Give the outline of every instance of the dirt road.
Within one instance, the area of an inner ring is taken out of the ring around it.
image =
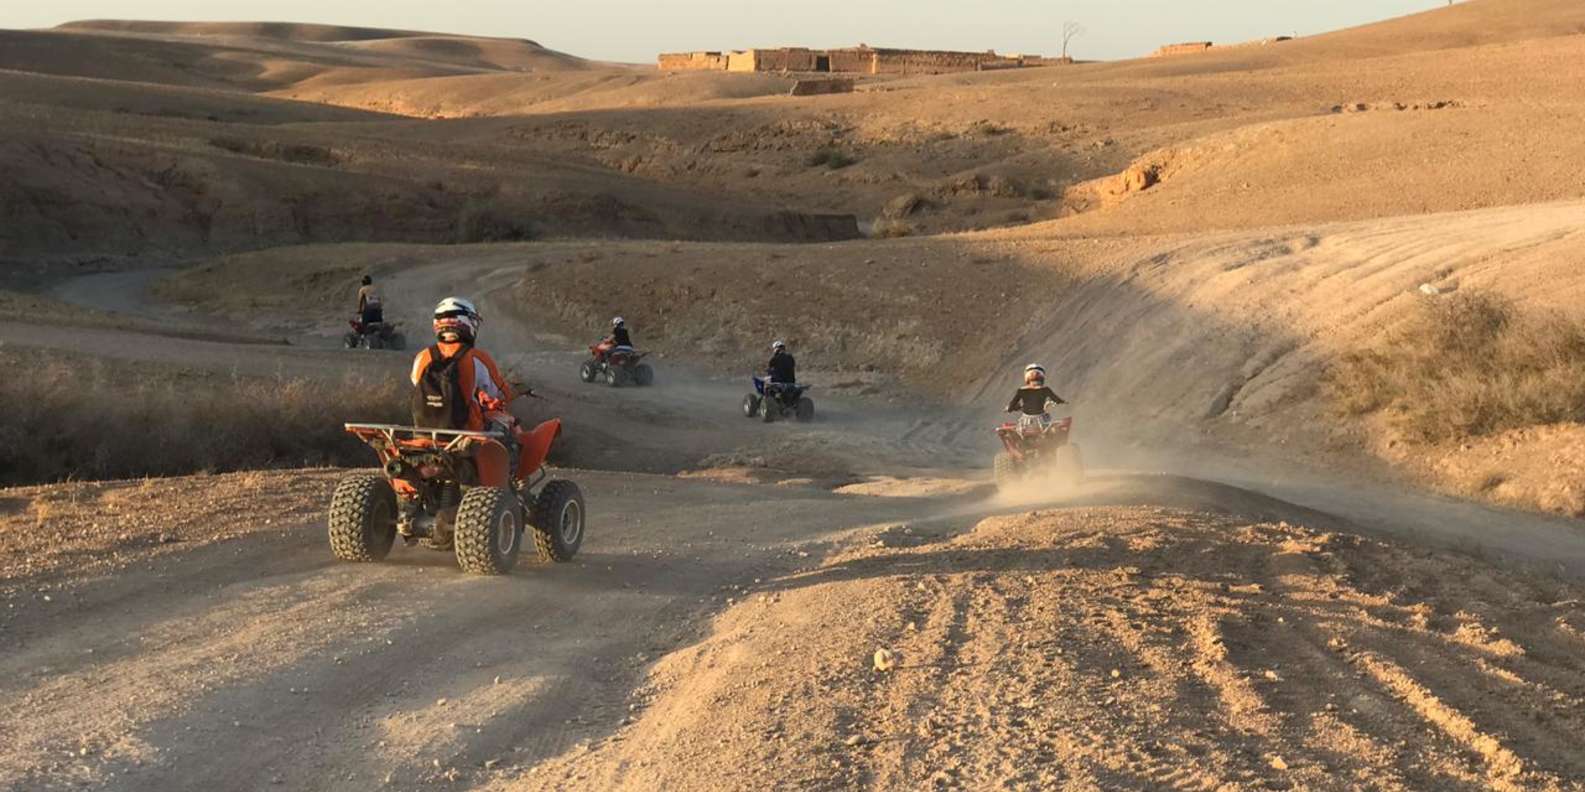
[[[548,351],[544,339],[492,312],[494,339],[519,352],[506,362],[544,373],[550,406],[607,433],[585,440],[611,449],[610,464],[757,469],[785,461],[784,485],[741,485],[641,473],[572,471],[590,497],[591,536],[573,565],[524,567],[505,579],[461,577],[449,556],[408,549],[383,566],[336,565],[325,548],[320,516],[335,472],[272,473],[6,491],[0,498],[6,537],[41,536],[49,541],[8,546],[0,674],[0,788],[166,790],[480,787],[574,788],[585,784],[710,783],[746,789],[744,735],[758,727],[759,704],[733,708],[741,658],[711,636],[750,598],[771,602],[866,547],[949,544],[987,515],[1054,506],[1082,532],[1103,531],[1142,506],[1174,509],[1170,523],[1205,540],[1193,553],[1223,554],[1244,524],[1291,523],[1328,531],[1364,530],[1444,544],[1481,543],[1579,568],[1581,539],[1551,520],[1279,475],[1264,467],[1261,487],[1334,512],[1327,514],[1246,490],[1156,474],[1107,474],[1065,500],[985,500],[983,486],[879,481],[842,491],[830,487],[882,473],[952,479],[976,475],[978,416],[942,411],[919,415],[860,402],[831,401],[814,427],[761,426],[731,412],[742,384],[663,366],[662,386],[648,391],[587,387],[575,380],[576,353]],[[1406,740],[1428,728],[1456,742],[1436,752],[1438,771],[1419,772],[1415,753],[1391,750],[1352,769],[1398,767],[1402,779],[1454,778],[1472,789],[1493,778],[1513,788],[1559,787],[1578,766],[1572,756],[1544,759],[1585,694],[1560,647],[1578,640],[1572,588],[1550,581],[1534,597],[1562,605],[1546,644],[1531,644],[1543,669],[1511,669],[1501,652],[1461,658],[1452,670],[1425,681],[1378,663],[1380,695],[1411,707],[1361,726],[1371,739]],[[48,333],[3,324],[6,342],[316,377],[351,366],[402,374],[406,355],[144,339],[97,328]],[[949,775],[946,788],[1003,783],[1032,788],[1062,779],[1139,786],[1282,782],[1269,756],[1244,757],[1230,738],[1207,736],[1208,770],[1197,776],[1156,775],[1149,762],[1097,773],[1106,762],[1062,742],[1059,736],[1017,749],[1068,756],[1067,775]],[[822,644],[762,621],[739,625],[760,636],[746,651],[817,650],[834,669],[860,666],[874,639],[842,593],[789,598]],[[1555,698],[1544,725],[1512,743],[1483,709],[1439,707],[1416,691],[1456,687],[1504,673]],[[906,751],[888,769],[803,754],[784,776],[814,788],[926,782],[934,764]],[[1383,583],[1360,596],[1452,614],[1475,606],[1480,587],[1428,592]],[[1149,546],[1122,544],[1074,569],[1100,575],[1135,566]],[[1238,704],[1243,689],[1212,664],[1231,706],[1308,712],[1313,696]],[[691,763],[710,728],[710,701],[719,703],[725,763]],[[1221,606],[1189,604],[1190,616],[1167,609],[1135,613],[1141,624],[1189,623]],[[663,772],[626,775],[642,759],[621,746],[631,729]],[[1434,567],[1469,576],[1498,574],[1482,564],[1438,555]],[[1184,574],[1211,586],[1241,581],[1237,569],[1198,569]],[[663,754],[684,714],[701,720],[674,756]],[[1492,772],[1448,759],[1471,746],[1497,764]],[[887,560],[885,580],[914,574],[908,558]],[[1488,621],[1506,625],[1528,612],[1508,602]],[[864,583],[853,602],[891,602]],[[822,710],[794,722],[806,729],[830,719]],[[1092,442],[1092,460],[1126,459]],[[1077,606],[1072,594],[1054,594],[1058,610]],[[1110,741],[1118,724],[1084,733]],[[1196,459],[1201,473],[1236,475]],[[1292,758],[1297,736],[1274,742]],[[1014,667],[1002,681],[1034,678]],[[1023,538],[996,551],[1017,555]],[[1005,767],[976,753],[981,768]]]
[[[530,567],[500,580],[460,576],[450,556],[419,549],[399,550],[390,564],[363,566],[335,564],[326,551],[320,519],[312,518],[156,559],[140,559],[108,576],[79,580],[54,573],[11,581],[0,658],[0,788],[193,789],[377,787],[388,773],[405,787],[457,768],[471,776],[486,760],[519,764],[558,754],[577,741],[606,733],[627,714],[621,703],[650,659],[690,639],[701,615],[725,605],[733,587],[775,577],[807,564],[796,550],[870,524],[921,517],[940,505],[909,499],[845,497],[809,488],[741,487],[645,475],[569,472],[590,494],[591,536],[578,560],[566,566]],[[324,499],[331,476],[326,474],[263,498]],[[236,476],[224,481],[191,481],[195,507],[172,501],[171,509],[204,508],[204,490],[247,486]],[[205,516],[214,522],[268,519],[266,504],[241,516],[219,510]]]

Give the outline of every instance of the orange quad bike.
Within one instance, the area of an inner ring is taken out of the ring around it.
[[[360,563],[384,560],[399,535],[407,545],[420,544],[435,550],[452,550],[464,572],[486,575],[507,574],[515,565],[525,532],[531,532],[541,560],[564,562],[571,560],[581,545],[585,527],[585,504],[579,488],[573,481],[550,478],[544,460],[561,431],[561,421],[553,418],[526,432],[516,431],[517,459],[504,487],[480,485],[479,466],[508,467],[509,446],[503,433],[378,424],[348,423],[344,428],[376,450],[383,468],[380,472],[355,472],[340,481],[333,494],[328,521],[329,542],[336,558]]]
[[[1003,446],[993,459],[993,479],[998,489],[1006,489],[1038,473],[1048,473],[1064,486],[1076,486],[1084,481],[1084,468],[1079,446],[1071,441],[1072,417],[1055,420],[1018,420],[1001,423],[995,431]]]
[[[648,363],[641,362],[649,353],[637,351],[630,347],[617,346],[607,340],[589,347],[590,357],[580,365],[579,378],[584,383],[603,382],[611,387],[619,387],[624,384],[632,384],[638,386],[648,386],[654,384],[654,370]]]

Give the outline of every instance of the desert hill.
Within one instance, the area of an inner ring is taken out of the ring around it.
[[[1475,0],[1424,14],[1312,38],[1177,57],[988,73],[860,79],[853,94],[791,97],[785,74],[680,74],[586,61],[519,39],[294,24],[91,22],[0,36],[0,360],[20,376],[2,377],[0,527],[0,788],[190,791],[237,788],[536,789],[1585,789],[1585,532],[1585,185],[1578,120],[1585,116],[1585,8],[1557,0]],[[439,295],[471,296],[487,317],[480,343],[541,397],[513,405],[524,421],[565,420],[550,464],[584,491],[589,519],[579,556],[490,578],[460,575],[453,553],[400,545],[380,564],[335,563],[326,544],[326,505],[344,465],[376,464],[341,421],[406,421],[407,351],[344,348],[361,275],[379,283],[387,319],[421,343]],[[1045,363],[1089,470],[1085,480],[994,482],[991,462],[1008,397],[1030,362]],[[768,422],[739,408],[773,338],[788,341],[818,405],[813,422]],[[614,315],[624,315],[658,375],[651,388],[586,382],[579,369]]]

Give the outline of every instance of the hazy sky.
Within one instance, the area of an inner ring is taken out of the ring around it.
[[[1079,20],[1088,30],[1071,51],[1082,58],[1121,58],[1144,54],[1163,43],[1192,40],[1237,41],[1276,35],[1311,34],[1442,6],[1445,0],[797,0],[782,2],[751,0],[384,0],[375,3],[344,0],[55,0],[51,2],[0,0],[0,28],[46,28],[72,19],[109,18],[188,20],[256,20],[316,22],[530,38],[549,47],[585,57],[638,62],[651,60],[658,51],[789,45],[827,47],[856,45],[1056,53],[1063,19]]]

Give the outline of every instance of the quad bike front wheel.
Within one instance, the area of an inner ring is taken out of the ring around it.
[[[761,398],[755,394],[747,394],[742,401],[742,412],[745,417],[751,419],[757,416],[759,412]]]
[[[814,404],[812,400],[807,398],[800,398],[796,406],[795,413],[797,422],[806,423],[811,422],[814,418]]]
[[[524,528],[523,514],[515,495],[505,488],[480,486],[470,489],[464,496],[457,513],[453,539],[455,553],[460,567],[466,572],[483,575],[498,575],[508,573],[516,563]]]
[[[357,333],[347,333],[344,337],[344,346],[348,349],[354,349],[358,348],[360,339]]]
[[[993,460],[993,482],[1000,491],[1015,485],[1021,477],[1020,463],[1008,451],[997,452]]]
[[[764,423],[772,423],[779,415],[780,407],[775,396],[768,395],[761,399],[759,405],[761,418]]]
[[[579,370],[579,376],[581,381],[585,383],[594,383],[599,373],[595,362],[591,360],[582,363]]]
[[[622,370],[616,366],[607,366],[605,373],[605,380],[607,385],[613,388],[620,387],[624,378]]]
[[[401,333],[394,333],[385,339],[385,347],[392,350],[401,351],[406,349],[405,336]]]
[[[386,342],[381,336],[377,334],[366,336],[367,349],[376,350],[385,348]]]
[[[649,386],[653,384],[654,380],[654,372],[651,366],[647,364],[639,364],[634,368],[633,375],[635,384],[639,386]]]
[[[533,504],[530,520],[538,553],[543,560],[562,562],[570,561],[581,546],[585,525],[585,505],[578,484],[565,480],[551,480],[545,484]]]
[[[333,554],[340,560],[356,562],[373,562],[382,560],[390,553],[396,534],[396,499],[394,490],[388,480],[377,474],[359,472],[345,477],[338,484],[333,495],[328,516],[328,537]]]

